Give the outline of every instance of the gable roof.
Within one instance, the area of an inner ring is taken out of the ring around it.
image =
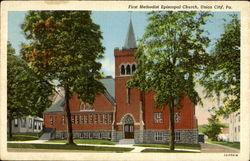
[[[105,78],[99,81],[101,81],[102,82],[106,89],[104,92],[104,95],[113,106],[115,103],[115,88],[114,79],[111,77],[107,77]],[[57,100],[45,111],[44,110],[44,114],[49,113],[59,113],[64,111],[63,108],[65,104],[65,99],[66,98],[62,97],[61,98]]]
[[[63,112],[63,108],[65,104],[65,100],[64,97],[62,97],[54,103],[45,111],[43,112],[46,113],[58,113]]]

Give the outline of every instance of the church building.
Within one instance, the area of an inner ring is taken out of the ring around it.
[[[70,101],[71,118],[74,138],[91,139],[108,139],[119,143],[130,141],[133,143],[167,143],[169,140],[169,112],[168,107],[161,109],[156,108],[154,104],[153,93],[147,93],[141,92],[135,89],[126,88],[126,81],[132,78],[137,66],[135,58],[136,46],[136,42],[132,22],[130,19],[127,35],[124,46],[121,49],[117,48],[114,49],[115,65],[115,78],[107,77],[101,81],[106,88],[105,93],[96,96],[94,105],[82,104],[75,93]],[[175,143],[185,143],[194,144],[198,143],[198,137],[197,120],[195,116],[195,105],[186,97],[181,100],[182,102],[183,108],[175,111]],[[65,110],[64,111],[65,103],[64,98],[60,97],[51,107],[44,112],[44,125],[48,132],[51,133],[52,138],[63,139],[67,137],[67,132]]]

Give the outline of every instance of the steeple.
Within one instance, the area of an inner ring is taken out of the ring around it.
[[[127,36],[125,40],[125,43],[123,47],[125,49],[129,49],[136,48],[136,42],[133,28],[132,21],[130,18],[129,28],[128,29]]]

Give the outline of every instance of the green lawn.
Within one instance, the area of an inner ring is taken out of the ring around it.
[[[200,145],[198,144],[176,144],[175,147],[177,149],[189,149],[200,150]],[[151,147],[162,148],[169,148],[169,145],[167,144],[137,144],[133,146],[147,147]]]
[[[66,150],[76,150],[93,151],[111,152],[128,152],[134,149],[135,148],[130,148],[112,147],[103,147],[85,146],[67,145],[49,144],[26,144],[12,143],[8,143],[8,148],[19,148],[36,149],[49,149]]]
[[[115,145],[115,143],[111,141],[107,140],[103,140],[91,139],[74,139],[74,143],[79,144],[88,144],[103,145]],[[46,143],[66,143],[66,140],[49,140],[51,141],[47,141]]]
[[[39,137],[37,135],[33,135],[23,134],[13,134],[13,137],[11,138],[8,137],[7,140],[10,141],[22,141],[37,140]]]
[[[210,139],[206,139],[206,142],[208,142],[221,145],[230,147],[238,149],[240,149],[240,143],[238,142],[225,142],[217,141],[213,141]]]
[[[178,150],[172,151],[165,149],[153,149],[147,148],[149,149],[145,149],[141,152],[151,152],[156,153],[154,152],[159,153],[198,153],[198,152],[184,151]]]

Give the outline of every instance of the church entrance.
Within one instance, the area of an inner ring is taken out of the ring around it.
[[[127,117],[126,115],[124,126],[124,131],[125,139],[133,139],[134,137],[134,122],[131,116],[129,114]]]

